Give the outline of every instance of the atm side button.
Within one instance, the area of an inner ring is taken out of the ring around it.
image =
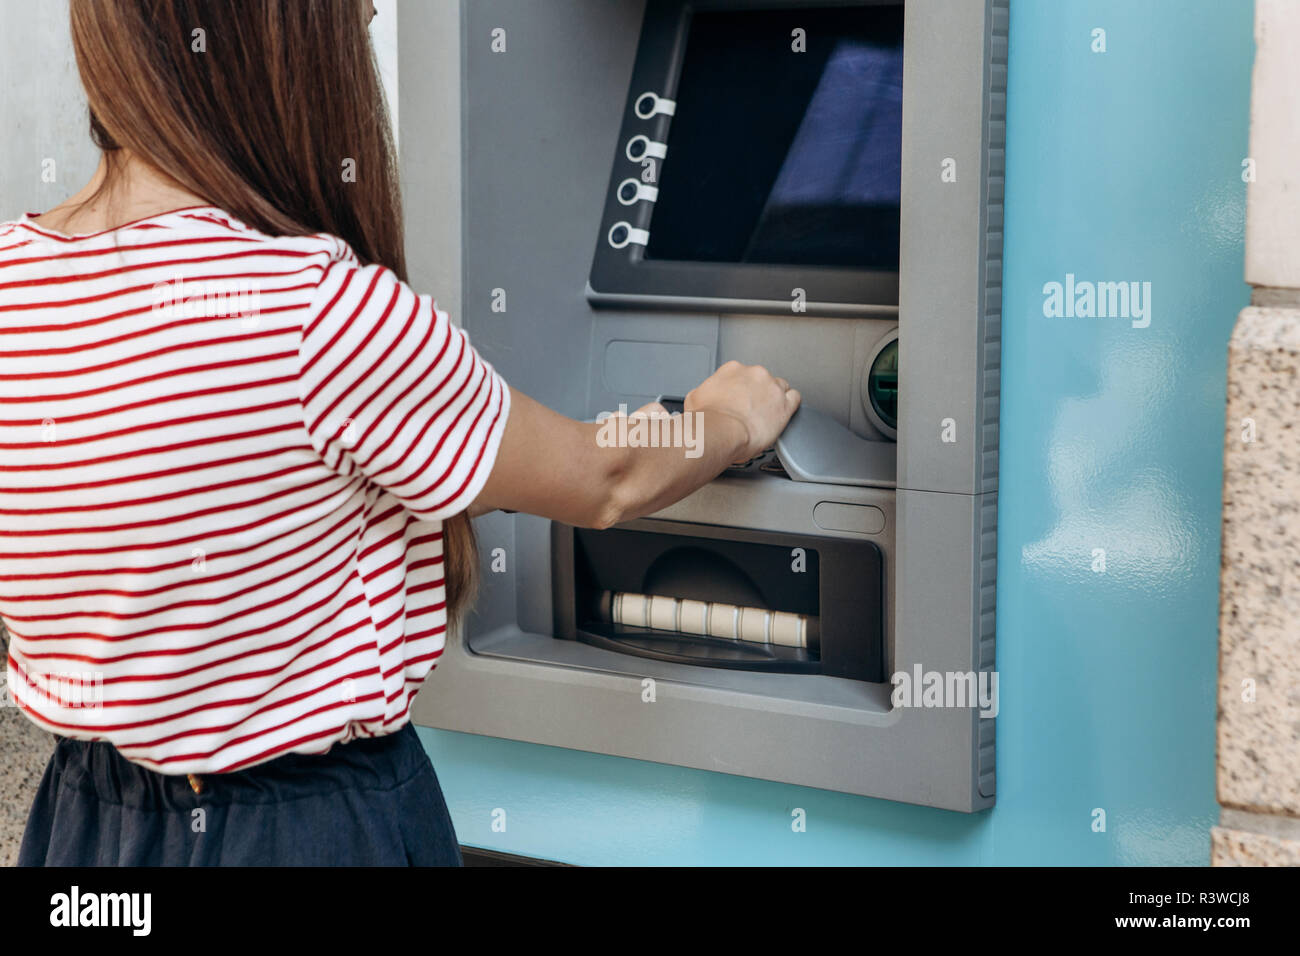
[[[885,513],[875,506],[826,501],[817,503],[813,510],[813,521],[821,530],[866,534],[878,534],[885,529]]]

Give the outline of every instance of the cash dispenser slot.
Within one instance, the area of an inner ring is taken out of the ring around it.
[[[702,666],[783,673],[818,674],[872,682],[883,681],[882,555],[875,543],[673,523],[650,519],[603,532],[553,524],[555,636],[635,657]]]

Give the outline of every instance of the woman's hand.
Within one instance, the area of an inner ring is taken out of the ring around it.
[[[800,404],[801,394],[782,379],[774,376],[763,366],[747,366],[733,360],[728,362],[686,396],[684,405],[686,412],[713,411],[735,418],[744,426],[747,436],[744,453],[734,461],[745,462],[771,448]]]
[[[725,470],[730,463],[745,461],[770,448],[799,404],[800,394],[759,366],[746,366],[730,361],[685,397],[685,413],[698,417],[700,442],[693,447],[612,445],[601,439],[607,424],[579,422],[556,413],[512,388],[510,410],[494,468],[471,509],[473,515],[496,509],[525,512],[583,527],[604,528],[655,512],[691,494]],[[628,416],[657,418],[669,413],[653,402]]]

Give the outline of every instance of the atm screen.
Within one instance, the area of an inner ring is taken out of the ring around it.
[[[647,259],[801,266],[834,266],[891,271],[898,269],[903,59],[903,5],[894,4],[787,11],[698,11],[692,18],[676,95],[677,107],[673,117],[645,254]]]

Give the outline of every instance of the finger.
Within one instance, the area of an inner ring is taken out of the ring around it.
[[[632,413],[629,417],[641,416],[653,418],[664,417],[670,417],[667,409],[660,403],[656,401],[643,406]]]
[[[788,381],[780,377],[774,377],[777,384],[781,387],[783,391],[788,391],[790,388]]]
[[[792,413],[798,408],[801,403],[801,393],[796,389],[790,388],[785,394],[786,402]]]

